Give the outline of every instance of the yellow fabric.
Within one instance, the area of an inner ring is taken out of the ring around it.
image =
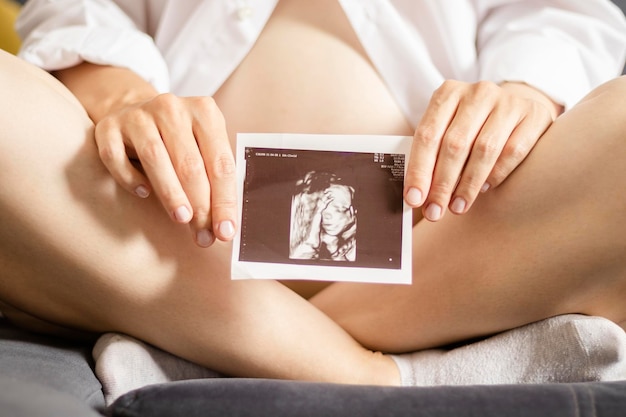
[[[14,23],[20,9],[19,4],[11,0],[0,0],[0,48],[12,53],[17,53],[20,44],[20,40],[14,29]]]

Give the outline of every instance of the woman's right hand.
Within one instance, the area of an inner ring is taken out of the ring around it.
[[[215,238],[225,241],[232,240],[236,231],[236,174],[235,163],[228,137],[223,115],[211,97],[180,97],[170,94],[161,94],[145,101],[118,109],[100,119],[96,125],[95,137],[101,159],[116,181],[127,190],[144,199],[154,192],[173,221],[190,225],[195,242],[202,247],[210,247]]]

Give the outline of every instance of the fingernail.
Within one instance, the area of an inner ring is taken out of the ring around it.
[[[438,205],[433,203],[428,206],[425,212],[425,216],[428,220],[435,221],[436,221],[440,219],[442,214],[442,210],[441,206]]]
[[[490,184],[488,183],[484,183],[482,187],[481,188],[481,192],[483,193],[489,190],[490,186]]]
[[[466,202],[463,198],[459,197],[456,197],[453,201],[452,205],[451,206],[451,210],[455,213],[460,214],[464,212],[466,206]]]
[[[140,185],[135,190],[136,195],[141,198],[147,198],[149,195],[149,191],[146,186]]]
[[[186,206],[179,206],[174,212],[174,216],[176,220],[182,223],[186,223],[190,221],[192,216],[191,217],[191,213],[189,210]]]
[[[197,231],[196,236],[196,240],[198,245],[202,247],[210,247],[214,240],[214,236],[213,235],[209,230],[205,229],[201,229]]]
[[[406,195],[406,200],[410,206],[417,206],[421,203],[422,199],[422,194],[420,190],[416,188],[412,187],[408,190],[408,191]]]
[[[230,221],[224,221],[219,224],[219,231],[222,236],[228,238],[233,236],[235,232],[234,226],[232,222]]]

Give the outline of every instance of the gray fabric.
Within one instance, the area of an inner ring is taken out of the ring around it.
[[[626,0],[613,0],[613,4],[614,3],[623,10],[626,10]]]
[[[383,387],[340,385],[287,381],[242,379],[213,379],[175,382],[143,388],[127,394],[116,401],[109,410],[112,417],[171,417],[175,416],[196,417],[228,416],[245,417],[311,417],[315,416],[334,417],[366,417],[399,416],[427,417],[624,417],[626,408],[626,382],[564,384],[475,386],[455,387]]]
[[[37,383],[26,382],[22,380],[8,377],[2,375],[0,378],[0,416],[5,417],[103,417],[98,413],[86,404],[75,397],[68,394]]]
[[[104,398],[100,383],[94,375],[91,364],[91,350],[92,344],[87,344],[65,341],[20,330],[0,319],[0,374],[4,379],[18,382],[35,383],[64,395],[73,397],[90,407],[97,409],[104,409]],[[25,395],[25,399],[34,397]]]
[[[619,7],[620,7],[623,12],[626,12],[626,0],[613,0],[613,4],[614,3]],[[625,64],[622,74],[626,74],[626,66]]]

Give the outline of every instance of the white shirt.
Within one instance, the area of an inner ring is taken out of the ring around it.
[[[571,106],[592,88],[620,73],[626,54],[626,20],[620,10],[608,0],[529,1],[525,0],[338,0],[368,55],[411,123],[417,123],[433,91],[447,78],[471,82],[480,80],[525,82],[536,87],[567,107]],[[20,57],[48,70],[62,69],[86,61],[130,68],[152,83],[160,91],[170,91],[179,95],[211,95],[219,88],[250,50],[276,5],[275,0],[29,0],[18,19],[17,28],[24,41]]]

